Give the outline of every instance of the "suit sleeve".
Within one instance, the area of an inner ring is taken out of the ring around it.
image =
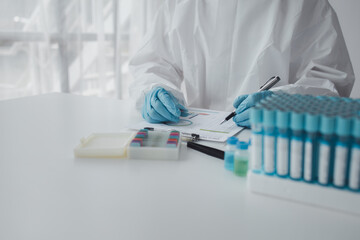
[[[144,43],[139,50],[130,61],[129,66],[130,71],[134,77],[133,81],[130,85],[130,95],[136,102],[137,109],[141,108],[144,102],[144,98],[147,92],[153,88],[159,86],[169,91],[178,99],[181,104],[184,104],[184,97],[180,90],[183,77],[182,68],[176,64],[174,54],[175,48],[171,42],[169,36],[172,18],[171,9],[175,6],[170,6],[174,3],[170,1],[166,1],[159,10],[152,24],[152,27],[145,37]]]
[[[348,97],[350,95],[355,79],[353,70],[350,59],[339,23],[336,14],[327,1],[316,1],[316,6],[309,5],[302,11],[311,14],[300,14],[295,24],[293,36],[290,47],[289,84],[272,89],[275,90],[283,90],[290,93],[308,94],[315,95],[327,95]]]

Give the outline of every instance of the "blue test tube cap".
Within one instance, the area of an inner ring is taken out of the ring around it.
[[[335,123],[335,117],[330,115],[331,116],[323,115],[321,116],[320,125],[320,132],[323,134],[332,134],[334,133]]]
[[[248,143],[243,141],[238,141],[236,145],[237,147],[237,149],[246,150],[248,149]]]
[[[309,132],[314,132],[318,131],[319,128],[320,116],[315,114],[309,113],[307,113],[305,117],[305,130]]]
[[[279,128],[283,128],[285,129],[289,127],[290,121],[290,113],[286,111],[277,111],[276,114],[276,126]]]
[[[329,97],[324,95],[320,95],[322,96],[317,96],[316,98],[322,101],[328,101]]]
[[[238,139],[236,137],[232,136],[233,137],[229,137],[227,140],[227,144],[234,145],[236,145],[238,141]]]
[[[297,112],[293,111],[295,112],[291,112],[291,120],[290,125],[292,130],[303,130],[304,128],[304,115],[301,113]]]
[[[257,107],[252,107],[250,110],[250,123],[252,124],[256,124],[261,123],[263,119],[262,120],[263,116],[263,110],[259,107],[255,106]]]
[[[353,99],[344,97],[345,98],[342,98],[343,101],[347,103],[353,102]]]
[[[351,118],[341,117],[343,116],[337,116],[336,121],[336,126],[335,131],[337,135],[342,136],[347,136],[351,134]]]
[[[275,126],[276,120],[276,112],[272,109],[268,108],[270,109],[264,109],[263,116],[264,114],[263,119],[264,119],[263,122],[264,126],[269,127]]]
[[[341,102],[342,98],[333,96],[329,96],[328,99],[333,102],[337,102],[335,103],[340,102]]]
[[[358,118],[353,118],[353,136],[356,138],[360,138],[360,117],[356,117]]]

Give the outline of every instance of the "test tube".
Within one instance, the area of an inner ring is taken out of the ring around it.
[[[253,172],[258,173],[260,173],[262,169],[262,158],[263,160],[262,153],[262,149],[263,141],[262,143],[263,135],[263,123],[262,125],[263,117],[263,111],[260,106],[256,106],[250,109],[250,119],[252,131],[251,138],[250,164],[250,168]]]
[[[234,156],[234,172],[236,175],[245,177],[247,175],[248,165],[248,143],[240,141],[238,142],[237,143],[236,148]]]
[[[315,180],[316,176],[317,162],[316,163],[318,148],[318,140],[319,136],[318,132],[319,124],[320,117],[314,113],[308,113],[305,117],[305,127],[306,135],[304,153],[304,180],[307,181],[311,182],[311,181]]]
[[[339,116],[336,119],[336,125],[335,132],[337,135],[337,139],[335,147],[334,164],[333,180],[333,184],[338,187],[345,187],[347,180],[347,174],[349,154],[350,141],[351,125],[351,118]]]
[[[330,173],[332,168],[333,150],[332,152],[333,146],[333,137],[335,125],[335,120],[334,116],[330,116],[322,115],[320,121],[320,130],[321,136],[319,144],[318,170],[318,182],[323,185],[329,184],[330,180]]]
[[[276,117],[275,112],[272,108],[268,106],[268,107],[264,109],[263,115],[264,119],[263,123],[264,129],[264,141],[263,145],[264,155],[264,172],[267,174],[271,174],[275,173],[275,132],[276,134],[275,127],[275,123]]]
[[[290,142],[290,131],[289,127],[290,113],[286,111],[278,110],[276,113],[276,125],[277,129],[276,150],[276,171],[279,176],[286,176],[289,174]]]
[[[304,115],[301,113],[293,111],[292,113],[291,111],[291,124],[290,124],[292,132],[290,150],[291,148],[290,155],[290,177],[293,179],[298,180],[302,178],[303,168],[303,159],[304,137]]]
[[[350,163],[349,180],[349,188],[353,190],[359,190],[360,188],[360,117],[355,118],[354,116],[353,121],[353,131],[352,131],[354,139],[352,146],[351,153]]]
[[[232,171],[234,170],[234,154],[236,149],[236,145],[238,140],[236,137],[230,137],[227,139],[227,143],[224,156],[224,165],[225,169]]]

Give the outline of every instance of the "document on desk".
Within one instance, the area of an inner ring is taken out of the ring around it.
[[[232,121],[228,121],[220,125],[224,118],[229,115],[229,112],[225,112],[212,110],[193,108],[188,108],[189,115],[185,117],[180,117],[180,121],[178,123],[170,122],[165,123],[153,124],[143,121],[135,124],[129,127],[137,130],[143,128],[148,127],[153,128],[156,130],[177,130],[181,132],[186,135],[196,134],[199,135],[200,139],[205,140],[220,142],[224,142],[229,137],[234,135],[244,128],[238,126]]]

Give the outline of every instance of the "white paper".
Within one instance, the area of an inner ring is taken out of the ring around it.
[[[129,127],[136,130],[141,129],[146,127],[150,127],[156,130],[177,130],[186,135],[190,134],[198,134],[202,140],[207,140],[211,141],[224,142],[227,138],[233,136],[244,128],[238,126],[234,123],[232,119],[229,120],[220,125],[220,124],[231,112],[225,112],[212,110],[193,108],[188,108],[189,114],[187,117],[181,117],[179,123],[168,122],[170,123],[151,124],[144,120]]]

